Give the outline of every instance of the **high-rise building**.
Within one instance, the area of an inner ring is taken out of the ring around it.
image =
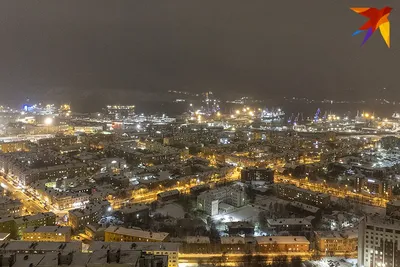
[[[200,194],[197,198],[197,204],[198,208],[204,211],[208,214],[212,216],[219,214],[220,209],[228,208],[233,206],[236,207],[240,207],[246,204],[246,195],[243,189],[239,187],[222,187],[213,190],[204,192]]]
[[[359,223],[358,248],[358,266],[365,267],[400,267],[400,221],[394,219],[389,217],[372,216],[370,217],[366,217]]]
[[[274,179],[274,170],[266,168],[249,167],[241,170],[241,179],[243,182],[250,181],[263,181],[271,183],[273,183]]]

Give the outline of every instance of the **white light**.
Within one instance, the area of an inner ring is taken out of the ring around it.
[[[47,117],[46,119],[45,117],[44,124],[47,125],[51,125],[53,123],[53,119],[51,117]]]
[[[112,207],[108,207],[107,211],[110,212],[112,211]]]

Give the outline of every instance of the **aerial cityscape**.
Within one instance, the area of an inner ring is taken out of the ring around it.
[[[0,1],[0,115],[0,267],[308,267],[400,267],[400,101],[398,68],[400,39],[396,9],[400,2],[392,0],[374,1],[337,0],[203,1],[194,0],[144,1],[129,0],[43,1],[22,0],[18,1]]]
[[[288,114],[280,107],[262,107],[264,102],[247,97],[223,102],[210,91],[197,94],[196,100],[180,92],[175,102],[185,102],[187,111],[177,116],[138,113],[133,105],[108,105],[95,113],[77,113],[67,104],[32,103],[28,98],[21,107],[0,106],[0,180],[1,184],[0,228],[2,261],[18,263],[26,258],[36,266],[68,265],[79,266],[167,266],[296,266],[341,266],[395,266],[399,259],[397,240],[400,236],[400,186],[400,142],[399,133],[400,115],[395,111],[391,117],[383,118],[371,111],[359,111],[352,117],[318,109],[312,114]],[[231,107],[230,112],[222,112],[227,106]]]

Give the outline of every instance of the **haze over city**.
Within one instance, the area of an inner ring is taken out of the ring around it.
[[[335,0],[205,1],[104,1],[27,1],[0,1],[0,227],[0,266],[23,267],[71,266],[78,267],[112,266],[121,267],[398,267],[400,262],[400,102],[398,68],[400,35],[396,1],[350,1]],[[375,30],[373,36],[361,46],[365,37]]]
[[[354,13],[349,7],[375,5],[377,1],[254,1],[244,4],[240,1],[169,1],[165,2],[153,1],[89,1],[39,1],[3,1],[0,5],[1,32],[2,40],[0,47],[1,90],[5,98],[18,103],[25,97],[72,102],[80,110],[100,108],[97,102],[105,103],[110,98],[121,104],[132,98],[157,99],[158,94],[171,90],[183,90],[193,92],[213,91],[223,97],[227,94],[247,94],[265,98],[300,96],[321,98],[376,97],[383,88],[390,90],[391,97],[398,98],[396,64],[399,60],[397,43],[400,37],[397,29],[396,1],[386,1],[378,4],[391,6],[395,9],[390,17],[392,25],[392,48],[388,49],[377,32],[364,47],[360,48],[362,36],[352,37],[352,33],[365,22],[365,18]]]

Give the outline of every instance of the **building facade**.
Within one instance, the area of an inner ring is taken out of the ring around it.
[[[400,267],[400,221],[386,217],[372,216],[374,217],[366,217],[359,223],[358,246],[358,266],[369,267],[374,267],[378,266],[385,267]]]

